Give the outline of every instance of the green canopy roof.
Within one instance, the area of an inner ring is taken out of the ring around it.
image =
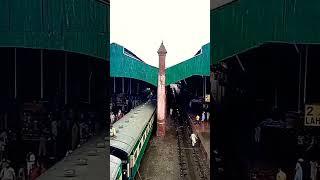
[[[157,84],[157,75],[158,69],[145,63],[139,59],[133,56],[134,55],[130,56],[130,54],[125,54],[124,49],[124,47],[119,45],[115,43],[112,43],[110,47],[110,76],[113,77],[121,77],[132,78],[145,81],[156,86]]]
[[[99,0],[13,0],[0,0],[0,47],[15,47],[47,49],[61,50],[80,53],[107,60],[108,55],[109,44],[109,1]]]
[[[212,56],[211,63],[214,64],[229,57],[268,42],[301,43],[320,43],[320,25],[317,21],[320,17],[320,13],[319,9],[320,5],[320,1],[316,0],[308,0],[307,2],[304,0],[262,0],[258,1],[252,0],[238,0],[226,5],[211,11],[211,48]]]
[[[158,73],[158,68],[152,66],[147,64],[140,59],[135,55],[126,49],[122,46],[115,43],[112,43],[110,47],[110,77],[121,77],[132,78],[144,81],[149,83],[157,87]],[[210,76],[210,44],[208,43],[202,47],[200,53],[197,53],[197,55],[185,61],[175,65],[166,69],[166,84],[168,85],[179,81],[194,75],[206,76]]]

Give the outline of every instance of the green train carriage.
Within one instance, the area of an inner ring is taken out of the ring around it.
[[[156,107],[154,102],[148,101],[147,103],[143,104],[132,110],[122,118],[112,125],[116,130],[116,135],[111,137],[110,142],[110,151],[111,155],[118,157],[122,162],[122,179],[133,179],[137,173],[146,148],[152,133],[153,125],[155,119],[156,111]]]
[[[122,169],[121,160],[118,158],[112,155],[110,155],[110,180],[122,180]]]

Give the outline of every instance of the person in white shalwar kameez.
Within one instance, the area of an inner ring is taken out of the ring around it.
[[[197,137],[193,132],[190,137],[192,142],[192,146],[194,147],[194,145],[195,145],[198,138]]]
[[[317,173],[318,163],[316,161],[312,160],[311,162],[310,160],[310,169],[311,167],[310,172],[310,176],[311,180],[316,180],[317,178]]]
[[[297,164],[296,162],[295,175],[294,180],[302,180],[303,176],[303,173],[301,164],[303,161],[304,160],[300,158],[300,160],[299,158]]]

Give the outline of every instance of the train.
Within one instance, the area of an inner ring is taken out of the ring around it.
[[[108,147],[105,138],[106,132],[94,137],[93,137],[76,149],[69,155],[65,157],[45,172],[41,176],[36,179],[39,180],[58,180],[56,179],[62,180],[79,179],[84,180],[99,179],[104,180],[108,179],[106,171],[109,165],[108,158],[106,153]]]
[[[110,180],[122,180],[122,163],[120,159],[112,155],[110,155]]]
[[[123,117],[119,120],[114,123],[112,128],[115,128],[115,133],[110,132],[110,155],[115,157],[119,159],[120,161],[115,160],[112,156],[113,160],[122,163],[117,167],[112,165],[113,167],[110,166],[110,170],[114,170],[111,168],[116,168],[116,170],[121,170],[121,176],[116,173],[110,173],[110,179],[115,179],[119,178],[123,180],[133,180],[137,173],[146,148],[152,134],[156,115],[156,103],[152,100],[148,100],[147,102],[133,109]]]

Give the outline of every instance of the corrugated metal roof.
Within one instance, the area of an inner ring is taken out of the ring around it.
[[[310,0],[307,2],[303,0],[294,0],[290,1],[286,0],[263,0],[259,1],[247,0],[240,0],[211,11],[211,26],[212,64],[216,64],[218,62],[227,58],[261,45],[267,42],[279,42],[296,44],[300,43],[307,44],[320,43],[320,24],[315,22],[316,19],[320,19],[320,13],[319,9],[320,5],[320,1],[316,0]]]
[[[158,68],[152,66],[140,61],[132,56],[129,56],[124,53],[124,47],[112,42],[110,52],[110,77],[121,77],[132,78],[144,81],[156,86],[158,82]],[[201,48],[195,56],[187,60],[166,69],[166,85],[171,84],[195,75],[206,76],[210,76],[210,44],[208,43]]]
[[[44,49],[49,49],[60,50],[79,53],[103,59],[107,59],[109,46],[109,5],[96,0],[92,1],[86,0],[55,0],[51,1],[45,0],[30,0],[26,1],[16,0],[1,0],[0,7],[0,47],[18,47]]]

